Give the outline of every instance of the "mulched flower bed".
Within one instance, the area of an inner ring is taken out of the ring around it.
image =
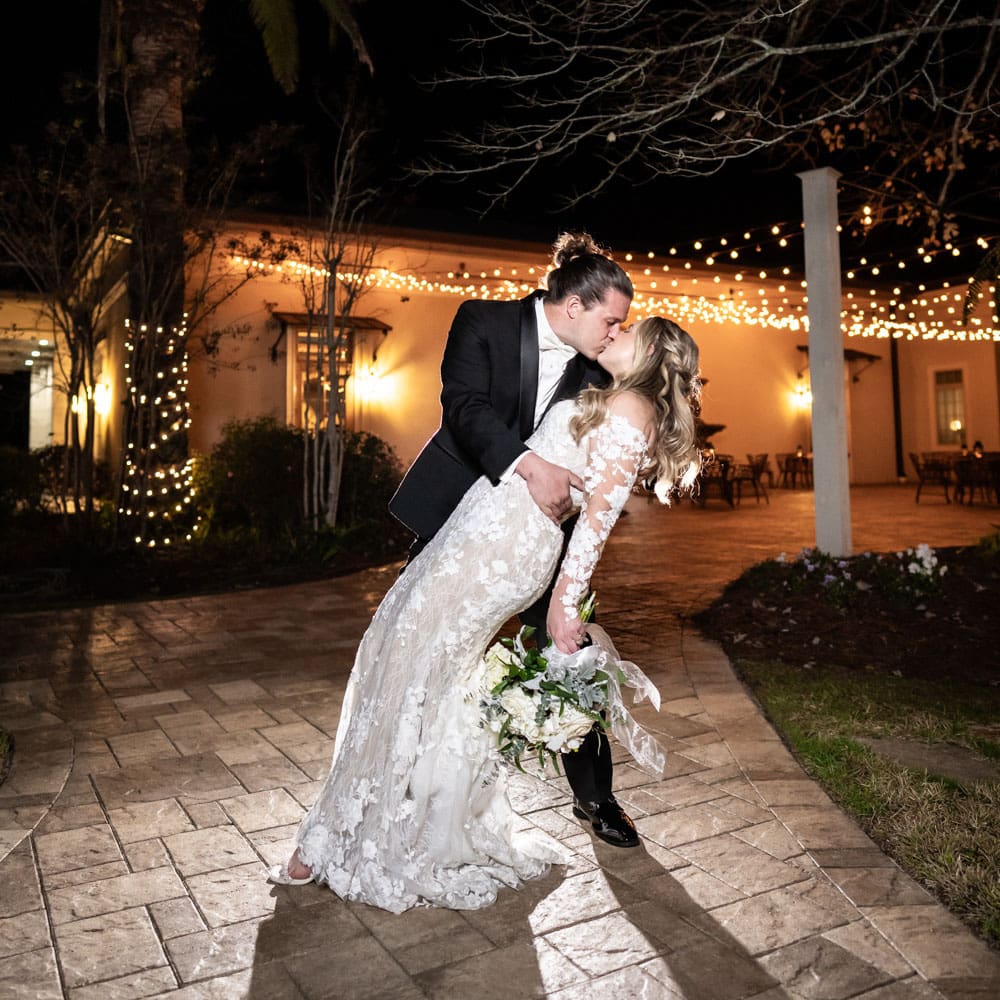
[[[694,618],[698,628],[721,644],[731,659],[773,659],[805,667],[820,664],[940,681],[950,680],[995,687],[1000,684],[1000,555],[977,546],[936,549],[937,569],[947,568],[923,593],[876,585],[866,589],[859,557],[820,567],[812,573],[803,572],[800,562],[761,564],[730,584],[719,598]]]

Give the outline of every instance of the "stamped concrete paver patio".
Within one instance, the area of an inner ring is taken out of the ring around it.
[[[662,711],[638,710],[668,752],[667,775],[654,781],[618,753],[616,792],[637,820],[644,844],[631,852],[605,846],[571,815],[569,790],[560,777],[516,776],[512,790],[524,820],[570,847],[573,862],[473,913],[420,908],[398,916],[340,901],[325,888],[275,888],[264,881],[265,866],[286,857],[297,824],[325,776],[352,654],[372,611],[395,576],[394,566],[323,582],[212,596],[4,616],[0,718],[17,736],[16,764],[0,795],[0,996],[12,998],[360,998],[664,998],[668,1000],[841,1000],[980,1000],[1000,994],[1000,959],[879,850],[802,771],[737,680],[720,648],[684,620],[748,565],[813,543],[811,494],[773,490],[771,505],[658,508],[636,498],[613,538],[597,579],[602,621],[626,656],[643,665],[662,691]],[[971,543],[1000,519],[995,508],[913,504],[912,487],[853,490],[856,549]]]

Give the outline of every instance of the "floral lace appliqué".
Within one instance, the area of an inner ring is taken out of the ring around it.
[[[485,477],[474,483],[448,522],[399,577],[382,602],[360,644],[345,695],[330,774],[298,831],[297,844],[303,862],[339,895],[397,912],[425,903],[456,908],[476,908],[492,904],[499,889],[542,874],[550,862],[566,860],[562,847],[540,830],[514,832],[517,819],[507,795],[508,770],[498,767],[490,733],[481,727],[478,702],[465,696],[481,670],[483,653],[501,625],[542,595],[557,570],[563,533],[536,507],[522,478],[494,486]],[[574,608],[587,587],[603,545],[629,494],[646,452],[643,434],[621,417],[613,416],[576,443],[568,430],[575,404],[571,400],[554,405],[528,445],[544,458],[577,472],[586,485],[580,513],[560,575]]]

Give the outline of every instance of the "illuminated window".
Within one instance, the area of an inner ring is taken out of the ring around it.
[[[337,424],[346,420],[344,405],[348,380],[356,373],[356,366],[371,367],[381,340],[391,328],[379,320],[364,316],[336,317],[333,330],[328,332],[326,315],[318,315],[311,318],[307,314],[275,312],[275,318],[281,322],[289,351],[289,423],[311,430],[324,428],[331,412]]]
[[[331,394],[335,388],[342,398],[352,371],[354,348],[354,329],[337,331],[332,349],[328,348],[326,331],[310,331],[306,329],[296,329],[296,341],[296,424],[311,431],[325,427],[331,404]],[[334,419],[339,422],[338,408],[333,406]]]
[[[964,440],[966,424],[963,373],[960,369],[935,371],[934,376],[934,385],[937,438],[938,445],[958,445]]]

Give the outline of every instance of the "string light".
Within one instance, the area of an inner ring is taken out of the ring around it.
[[[725,291],[684,293],[677,278],[670,279],[669,290],[660,290],[655,281],[641,281],[632,273],[636,292],[633,305],[639,316],[664,315],[681,322],[801,331],[808,330],[807,294],[792,302],[787,296],[787,285],[759,270],[755,305],[746,301],[748,277],[744,271],[711,274],[710,285],[722,286],[729,280],[738,288]],[[858,289],[844,289],[848,307],[841,312],[843,328],[849,337],[900,338],[910,340],[1000,341],[995,290],[990,288],[991,299],[987,304],[992,316],[990,324],[973,315],[966,326],[958,324],[965,293],[947,287],[933,296],[903,297],[899,289],[867,289],[867,303],[861,300]],[[385,268],[374,268],[365,275],[337,272],[338,280],[406,294],[445,294],[457,297],[496,300],[520,299],[535,289],[535,283],[518,280],[514,268],[506,278],[500,268],[493,268],[492,280],[473,282],[464,270],[460,281],[455,271],[449,271],[441,278],[404,274]],[[282,267],[291,272],[307,271],[315,276],[328,277],[328,270],[288,260]],[[235,265],[276,272],[282,268],[235,257]],[[700,285],[691,260],[685,260],[683,282]],[[706,269],[715,273],[716,258],[710,254],[705,260]],[[779,270],[782,277],[789,277],[792,269],[786,265]],[[643,267],[642,278],[649,278],[653,269]],[[848,280],[857,279],[856,271],[847,271]],[[772,235],[783,233],[781,227],[773,226]],[[863,256],[863,265],[878,269]],[[804,293],[807,284],[803,279],[798,285]],[[943,311],[935,307],[947,303]]]
[[[908,339],[1000,340],[995,289],[990,288],[990,322],[974,315],[965,326],[957,322],[963,300],[962,292],[947,292],[950,311],[916,314],[938,305],[905,298],[897,289],[871,289],[868,306],[862,306],[853,289],[844,290],[851,307],[843,312],[844,330],[852,337],[904,337]],[[686,295],[658,290],[656,283],[648,280],[645,295],[635,274],[632,279],[637,288],[636,305],[651,313],[676,315],[679,307],[687,320],[786,329],[793,313],[799,326],[808,327],[804,296],[795,304],[784,298],[773,308],[765,308],[774,287],[769,285],[768,269],[761,268],[757,275],[762,284],[757,288],[758,306],[751,311],[733,306],[727,293]],[[498,267],[480,273],[477,283],[463,266],[462,272],[450,271],[442,277],[408,275],[377,267],[364,275],[338,272],[338,280],[410,294],[432,293],[473,298],[510,300],[523,297],[537,286],[519,278],[515,267],[506,278]],[[697,284],[696,265],[714,273],[710,283],[719,287],[728,281],[741,284],[747,280],[745,269],[723,276],[718,269],[721,260],[737,261],[743,253],[787,252],[803,234],[804,224],[785,222],[742,231],[742,242],[725,234],[714,241],[701,239],[692,242],[686,254],[676,244],[667,250],[668,257],[684,256],[684,281]],[[886,268],[904,272],[910,266],[932,263],[942,252],[953,258],[962,252],[954,241],[937,250],[920,245],[910,261],[890,254],[888,260],[871,260],[865,253],[850,264],[850,254],[845,254],[845,275],[848,281],[861,281],[866,273],[878,278]],[[329,277],[327,269],[291,259],[277,266],[237,256],[233,262],[249,270]],[[651,250],[644,254],[624,253],[625,266],[642,257],[653,263],[657,254]],[[792,274],[792,267],[787,264],[770,268],[785,279]],[[988,249],[989,243],[981,236],[973,241],[979,250]],[[641,277],[649,279],[654,268],[645,266]],[[864,218],[872,220],[871,206],[865,206]],[[677,279],[671,279],[670,289],[680,288]],[[787,287],[781,283],[776,290],[784,296]],[[662,273],[670,273],[670,264],[663,263]],[[528,274],[533,277],[537,269],[529,267]]]
[[[149,548],[171,544],[183,531],[185,540],[191,540],[190,527],[183,517],[178,523],[177,514],[184,514],[194,495],[192,459],[162,462],[156,453],[158,447],[180,439],[191,425],[187,393],[188,383],[186,314],[184,322],[168,334],[159,326],[151,337],[148,325],[140,325],[138,338],[134,324],[126,319],[126,386],[133,414],[143,413],[147,446],[143,447],[141,436],[129,441],[126,449],[122,490],[125,503],[117,511],[128,519],[137,518],[135,543]],[[146,366],[145,378],[165,383],[171,388],[152,396],[142,391],[132,373],[141,366]]]

